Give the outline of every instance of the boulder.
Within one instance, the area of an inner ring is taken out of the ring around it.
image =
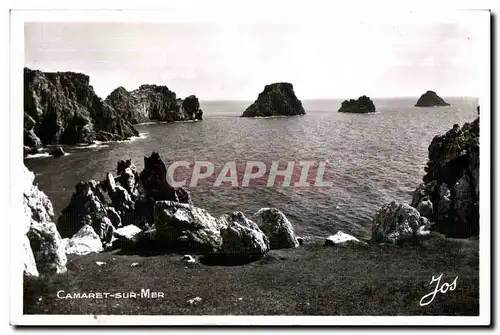
[[[46,195],[33,184],[35,176],[24,166],[22,179],[24,214],[22,222],[24,231],[29,241],[28,245],[25,237],[23,242],[25,254],[24,258],[25,264],[25,271],[26,275],[47,274],[62,273],[66,272],[66,265],[67,259],[62,244],[62,240],[54,222],[54,216],[52,204]],[[36,270],[33,266],[36,265]]]
[[[62,147],[59,146],[49,151],[49,154],[52,156],[57,157],[64,156],[65,154],[64,149],[63,151]]]
[[[428,219],[432,219],[433,215],[433,204],[430,200],[429,197],[425,197],[421,199],[416,208],[420,214],[422,216],[427,218]]]
[[[242,212],[235,212],[216,218],[209,214],[206,210],[186,204],[169,201],[157,201],[154,210],[156,241],[170,250],[177,252],[186,252],[211,256],[236,259],[254,260],[259,258],[269,250],[269,240],[254,222],[245,217]]]
[[[433,91],[429,90],[420,97],[417,102],[415,106],[418,107],[429,107],[446,106],[450,106],[450,104],[446,102]]]
[[[421,226],[428,226],[430,221],[420,216],[420,213],[414,208],[406,204],[397,203],[394,201],[383,206],[376,214],[373,220],[372,231],[372,242],[377,243],[399,243],[407,241],[418,242],[419,235],[428,230],[428,229],[421,229]]]
[[[294,230],[290,222],[282,212],[275,208],[262,208],[252,216],[252,219],[269,239],[270,245],[270,249],[295,248],[299,246],[299,242],[294,232]]]
[[[260,230],[257,224],[245,217],[243,213],[239,212],[234,212],[232,213],[223,215],[219,218],[220,234],[222,238],[222,243],[221,254],[227,257],[246,258],[244,259],[253,260],[260,259],[264,254],[268,252],[270,248],[269,244],[269,240],[265,234]]]
[[[377,111],[373,102],[370,98],[365,95],[363,95],[356,100],[352,99],[343,101],[340,108],[339,108],[338,112],[345,113],[359,113],[363,114],[368,113],[373,113]]]
[[[264,90],[260,93],[256,101],[246,109],[242,115],[242,117],[260,117],[281,116],[302,115],[306,114],[301,102],[295,94],[292,83],[274,83],[265,86]]]
[[[186,204],[170,201],[157,201],[154,207],[154,216],[156,232],[156,237],[159,243],[165,244],[178,251],[195,252],[199,254],[208,254],[218,252],[222,246],[222,238],[219,231],[220,227],[218,220],[203,209]]]
[[[341,231],[338,231],[337,233],[328,237],[327,238],[324,244],[324,246],[337,246],[349,244],[366,244],[365,242],[361,241],[353,236],[345,233]]]
[[[85,255],[91,253],[98,253],[104,250],[101,240],[99,236],[90,225],[84,225],[75,235],[68,240],[66,246],[66,254]]]
[[[143,231],[143,230],[134,225],[129,225],[115,230],[114,232],[114,236],[119,239],[123,239],[131,241],[139,234]]]

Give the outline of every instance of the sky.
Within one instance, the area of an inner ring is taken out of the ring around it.
[[[254,100],[267,84],[274,82],[291,82],[299,99],[356,98],[364,94],[373,97],[419,96],[427,90],[433,90],[442,96],[477,96],[480,77],[478,60],[484,51],[479,30],[475,20],[447,20],[442,22],[426,20],[361,20],[340,18],[329,20],[264,23],[240,22],[149,23],[85,22],[25,22],[25,66],[44,71],[73,71],[88,74],[95,92],[103,98],[120,85],[131,91],[143,84],[166,85],[180,97],[194,94],[202,100]]]

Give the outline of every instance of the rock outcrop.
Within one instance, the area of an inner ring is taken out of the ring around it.
[[[36,276],[39,274],[47,274],[62,273],[66,272],[66,264],[67,260],[62,240],[54,222],[54,216],[52,204],[46,195],[33,184],[34,180],[34,174],[25,167],[23,169],[24,174],[22,179],[23,185],[23,194],[24,214],[23,221],[24,233],[23,242],[25,269],[24,271],[26,275]]]
[[[116,231],[122,227],[127,230],[132,224],[141,229],[146,230],[154,226],[154,206],[157,201],[174,201],[178,203],[191,203],[189,192],[183,188],[174,188],[167,182],[166,167],[157,152],[145,158],[145,169],[138,174],[135,165],[129,160],[122,160],[117,163],[116,178],[109,171],[101,182],[91,181],[78,183],[68,205],[63,209],[57,221],[57,226],[62,236],[66,238],[71,238],[87,225],[92,228],[94,232],[99,238],[105,249],[113,245],[113,239],[120,238],[120,233]]]
[[[451,237],[467,237],[479,235],[479,117],[471,123],[466,123],[461,127],[457,124],[444,135],[434,137],[429,147],[429,160],[425,169],[426,173],[423,179],[423,184],[419,185],[413,194],[411,205],[419,210],[421,214],[435,222],[434,229]]]
[[[25,128],[24,145],[33,150],[49,144],[66,144],[91,143],[96,140],[102,141],[119,140],[124,140],[134,136],[138,136],[137,130],[111,106],[107,103],[102,101],[95,93],[90,83],[90,79],[87,75],[71,72],[60,72],[52,73],[24,68],[24,92]]]
[[[429,90],[420,97],[415,105],[415,107],[429,107],[446,106],[450,106],[450,104],[446,102],[433,91]]]
[[[302,115],[306,114],[301,102],[294,93],[293,85],[289,83],[274,83],[265,86],[264,90],[260,93],[256,101],[246,109],[242,115],[242,117],[259,117],[282,116]]]
[[[183,100],[177,98],[176,93],[170,90],[167,86],[149,85],[142,85],[137,89],[129,92],[124,87],[118,87],[106,98],[105,102],[111,106],[122,116],[127,120],[134,124],[150,121],[161,121],[168,122],[194,120],[202,120],[202,114],[197,96],[191,95]]]
[[[377,111],[373,102],[370,98],[365,95],[363,95],[356,100],[352,99],[343,101],[341,106],[338,111],[344,113],[362,113],[360,114],[369,113],[373,113]]]
[[[275,208],[262,208],[252,216],[252,219],[265,234],[269,238],[270,244],[270,249],[295,248],[299,246],[299,242],[296,236],[292,225],[285,215],[282,212]]]
[[[373,220],[371,241],[374,243],[403,243],[408,241],[413,243],[417,243],[430,234],[430,222],[426,218],[422,217],[416,209],[407,204],[397,203],[394,201],[383,206],[376,214]]]

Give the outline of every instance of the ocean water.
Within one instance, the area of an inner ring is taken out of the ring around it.
[[[332,187],[284,187],[278,184],[272,187],[261,186],[243,187],[211,187],[207,184],[189,188],[195,205],[206,209],[215,216],[238,210],[250,215],[262,207],[277,207],[285,213],[300,235],[323,237],[341,230],[364,238],[370,237],[372,217],[382,205],[393,200],[410,203],[411,193],[421,181],[427,159],[429,144],[434,136],[442,134],[455,125],[473,121],[477,116],[478,99],[474,98],[444,98],[453,106],[434,108],[413,108],[416,98],[373,99],[378,113],[367,115],[337,113],[342,100],[318,100],[302,101],[307,115],[294,117],[253,119],[238,117],[252,101],[201,101],[204,117],[203,122],[151,123],[136,126],[142,136],[131,141],[98,144],[87,147],[64,146],[67,155],[59,158],[42,156],[25,159],[25,165],[34,172],[39,186],[52,201],[56,215],[68,204],[76,183],[82,180],[102,180],[108,171],[115,174],[117,161],[123,159],[132,159],[139,171],[143,169],[143,157],[157,150],[167,164],[177,160],[194,161],[207,160],[219,167],[228,161],[246,162],[250,160],[284,162],[306,160],[327,162],[326,176]]]

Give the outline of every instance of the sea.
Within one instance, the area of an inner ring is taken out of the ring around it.
[[[410,203],[411,194],[422,179],[428,156],[428,147],[434,136],[443,134],[455,125],[473,121],[477,116],[478,99],[471,97],[444,98],[452,106],[424,108],[413,107],[418,97],[411,98],[373,99],[378,112],[371,114],[350,114],[337,112],[343,100],[302,100],[307,115],[275,118],[243,118],[239,117],[251,101],[200,101],[205,116],[202,122],[150,123],[137,125],[140,136],[129,141],[96,144],[88,146],[62,146],[68,155],[60,157],[37,155],[24,159],[25,165],[34,173],[39,187],[51,199],[56,217],[69,202],[78,181],[103,180],[107,172],[115,173],[118,160],[131,159],[140,172],[144,165],[144,156],[148,156],[154,151],[158,152],[167,165],[175,161],[208,161],[219,167],[230,161],[244,162],[253,161],[272,162],[307,161],[326,162],[329,186],[287,187],[279,184],[244,187],[215,186],[208,184],[193,187],[187,186],[195,205],[205,209],[215,217],[235,210],[251,215],[263,207],[276,207],[288,217],[298,235],[322,238],[340,231],[364,238],[370,237],[373,218],[379,208],[390,201]]]

